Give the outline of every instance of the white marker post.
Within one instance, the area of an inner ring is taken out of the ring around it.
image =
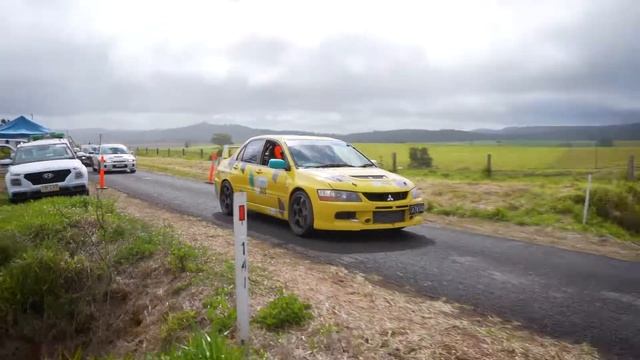
[[[240,343],[243,345],[247,343],[249,339],[249,300],[248,287],[249,283],[248,274],[247,223],[246,193],[244,192],[233,193],[233,203],[234,209],[233,213],[234,223],[235,251],[235,275],[236,295],[237,317],[237,324]]]
[[[588,182],[585,197],[585,201],[583,211],[583,217],[582,224],[585,225],[587,221],[590,198],[591,183],[592,179],[592,175],[590,173],[588,176]]]

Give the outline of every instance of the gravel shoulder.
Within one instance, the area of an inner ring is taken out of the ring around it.
[[[250,268],[254,276],[266,278],[285,289],[299,295],[313,306],[315,319],[310,325],[279,337],[270,337],[260,333],[254,334],[254,343],[259,347],[271,349],[269,355],[275,358],[335,359],[339,358],[384,359],[398,358],[415,359],[433,358],[442,359],[557,359],[583,359],[598,358],[598,353],[588,345],[571,344],[539,335],[521,328],[517,324],[477,314],[466,307],[439,300],[430,299],[405,289],[401,291],[388,286],[382,286],[377,278],[350,271],[342,267],[315,262],[302,255],[262,241],[250,239]],[[214,250],[232,259],[232,231],[192,217],[178,214],[110,190],[124,212],[159,225],[170,225],[185,241]],[[261,304],[253,302],[252,312]]]

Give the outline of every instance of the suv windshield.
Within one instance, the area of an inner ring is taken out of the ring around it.
[[[370,160],[350,145],[344,142],[335,140],[293,140],[286,142],[292,157],[296,166],[302,168],[342,167],[371,167],[375,166]]]
[[[101,149],[101,154],[128,154],[128,151],[126,147],[122,146],[102,146]]]
[[[21,147],[17,149],[15,157],[15,164],[19,164],[42,161],[66,159],[74,159],[75,157],[70,148],[65,144],[50,144],[48,145],[38,145]]]

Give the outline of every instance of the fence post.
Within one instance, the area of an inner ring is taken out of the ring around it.
[[[486,171],[488,177],[491,177],[492,175],[492,156],[491,154],[487,154],[487,158]]]
[[[630,155],[629,158],[628,162],[627,177],[629,181],[634,181],[635,179],[635,159],[634,155]]]
[[[583,211],[583,217],[582,224],[585,225],[587,221],[588,216],[588,212],[590,197],[590,193],[592,176],[590,173],[588,176],[588,182],[586,191],[585,200]]]
[[[397,172],[397,156],[396,152],[394,152],[390,155],[392,155],[392,172]]]
[[[184,158],[185,154],[185,150],[186,149],[182,148],[182,155]]]
[[[201,147],[200,152],[200,158],[203,159],[203,150]]]
[[[148,147],[145,147],[145,154],[148,155]]]

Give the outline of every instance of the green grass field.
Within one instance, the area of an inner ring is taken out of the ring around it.
[[[355,144],[356,147],[369,157],[382,163],[384,168],[390,168],[392,153],[397,152],[397,166],[407,168],[409,164],[409,147],[427,147],[433,160],[433,165],[436,170],[450,171],[471,170],[482,170],[486,165],[487,154],[491,154],[493,169],[498,170],[559,170],[563,169],[580,170],[599,168],[622,167],[626,166],[629,156],[633,155],[640,160],[640,146],[636,147],[564,147],[523,146],[515,145],[470,145],[448,144]]]
[[[403,170],[409,170],[409,147],[427,147],[433,160],[433,170],[440,172],[479,172],[486,167],[487,154],[491,154],[493,171],[505,171],[555,171],[562,170],[583,172],[593,170],[615,170],[623,173],[630,155],[635,155],[637,167],[640,162],[640,142],[626,142],[617,142],[615,147],[602,147],[584,146],[581,141],[573,143],[570,147],[550,142],[544,144],[540,142],[502,143],[430,143],[416,144],[412,143],[392,144],[362,143],[354,145],[370,158],[378,161],[385,169],[392,168],[392,153],[397,153],[397,166]],[[208,160],[209,154],[218,148],[209,144],[184,148],[157,149],[150,147],[137,149],[137,155],[145,157],[167,157],[197,160]]]

